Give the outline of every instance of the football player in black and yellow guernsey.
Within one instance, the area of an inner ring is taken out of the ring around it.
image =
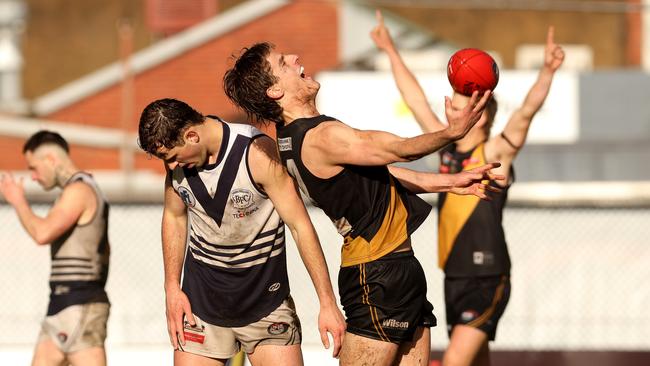
[[[430,342],[430,327],[436,324],[431,305],[426,298],[426,283],[424,273],[411,248],[410,236],[429,214],[431,207],[413,193],[450,191],[460,194],[472,194],[485,199],[485,189],[498,191],[499,187],[487,187],[480,180],[495,178],[489,171],[500,164],[494,163],[454,175],[421,173],[402,168],[386,167],[389,163],[413,160],[428,154],[463,136],[479,118],[490,97],[489,90],[480,99],[476,92],[467,108],[453,111],[447,99],[450,127],[444,130],[411,138],[402,138],[386,132],[356,130],[333,118],[320,114],[316,108],[315,100],[320,84],[306,75],[297,55],[280,54],[269,43],[261,43],[244,50],[224,78],[224,89],[229,98],[254,119],[272,121],[277,124],[277,143],[282,161],[305,195],[328,215],[344,239],[339,277],[339,294],[347,319],[347,329],[340,356],[341,365],[358,364],[359,360],[373,365],[413,364],[428,365]]]
[[[556,70],[560,67],[564,59],[564,51],[554,41],[552,26],[547,35],[543,66],[537,80],[531,88],[522,105],[514,112],[502,133],[490,138],[490,129],[498,106],[493,98],[489,100],[481,118],[465,137],[441,150],[441,172],[450,173],[470,170],[489,161],[499,161],[502,165],[494,170],[508,178],[502,183],[490,181],[491,186],[503,188],[502,192],[491,194],[492,200],[481,200],[468,196],[460,196],[453,193],[441,193],[439,201],[438,257],[439,265],[445,272],[445,297],[448,329],[450,336],[450,343],[443,357],[443,366],[490,365],[488,341],[494,339],[498,322],[508,302],[510,291],[510,262],[502,224],[502,213],[506,201],[508,188],[514,180],[513,161],[526,139],[531,121],[546,99]],[[415,116],[423,131],[433,132],[442,130],[446,127],[433,112],[420,85],[402,60],[378,12],[378,24],[370,34],[378,48],[384,51],[390,59],[393,75],[404,100]],[[462,110],[472,100],[468,97],[455,93],[451,102],[453,110]]]

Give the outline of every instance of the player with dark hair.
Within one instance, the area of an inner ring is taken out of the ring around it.
[[[242,348],[253,365],[302,365],[300,324],[289,289],[286,264],[285,239],[285,224],[290,230],[316,290],[320,302],[319,329],[324,346],[329,348],[328,331],[334,338],[334,356],[338,355],[345,326],[343,316],[337,307],[323,253],[314,229],[292,179],[281,165],[274,141],[250,125],[228,123],[215,116],[204,116],[185,103],[174,99],[162,99],[149,104],[142,113],[139,126],[139,143],[144,150],[164,161],[167,172],[162,230],[167,320],[170,339],[175,349],[174,360],[177,365],[223,365]]]
[[[389,163],[414,160],[432,152],[465,134],[478,119],[490,96],[488,91],[479,101],[478,92],[473,95],[471,105],[460,111],[449,110],[450,127],[442,131],[410,138],[402,138],[385,132],[356,130],[331,117],[319,114],[315,100],[320,84],[305,74],[297,56],[279,53],[269,43],[260,43],[244,50],[224,77],[224,89],[229,98],[255,120],[276,122],[277,128],[277,143],[282,162],[297,181],[303,193],[329,216],[344,239],[339,277],[339,294],[347,319],[347,329],[340,360],[343,365],[358,364],[359,360],[372,365],[413,364],[427,365],[430,345],[430,327],[436,324],[431,305],[426,298],[426,284],[424,273],[411,248],[410,236],[429,214],[431,207],[412,192],[449,191],[486,197],[481,179],[494,178],[489,172],[497,163],[455,175],[441,175],[421,173],[398,167],[386,167]],[[499,190],[493,186],[487,190]]]
[[[506,202],[508,189],[514,180],[513,160],[525,142],[531,121],[546,99],[555,73],[564,60],[564,51],[553,41],[553,27],[549,27],[547,36],[543,67],[521,106],[513,114],[502,132],[494,137],[489,137],[497,106],[495,101],[489,102],[485,112],[466,136],[441,150],[440,172],[451,173],[470,170],[489,161],[499,160],[502,165],[494,171],[507,177],[505,184],[492,180],[488,183],[492,186],[502,188],[502,192],[492,194],[493,200],[479,200],[469,196],[459,196],[452,192],[441,193],[438,203],[439,218],[438,237],[438,264],[445,273],[445,292],[446,312],[450,343],[444,355],[443,362],[445,366],[490,364],[488,340],[494,340],[498,322],[504,311],[510,295],[510,261],[502,225],[502,213]],[[431,110],[423,90],[400,56],[381,17],[381,13],[377,12],[378,24],[371,32],[371,36],[378,48],[384,51],[390,59],[393,74],[403,98],[423,130],[429,132],[441,131],[447,128]],[[471,103],[471,99],[455,92],[451,102],[453,110],[461,110]]]
[[[50,300],[34,354],[33,365],[59,365],[65,362],[75,365],[106,365],[104,345],[110,305],[104,287],[107,279],[110,251],[107,232],[109,206],[91,175],[79,170],[70,158],[68,144],[57,132],[39,131],[28,139],[23,149],[32,178],[48,191],[56,187],[62,188],[62,192],[46,216],[41,218],[33,212],[25,197],[22,181],[15,181],[11,174],[3,174],[0,180],[0,191],[8,203],[14,207],[21,223],[29,235],[40,245],[50,244],[51,251]]]

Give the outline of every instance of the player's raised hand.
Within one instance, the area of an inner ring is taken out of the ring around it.
[[[346,328],[345,320],[338,307],[322,305],[319,313],[318,326],[321,340],[325,348],[329,350],[330,344],[328,334],[329,332],[331,334],[334,343],[332,356],[337,358],[340,352]]]
[[[451,100],[449,97],[445,97],[445,111],[447,119],[449,125],[448,128],[450,136],[454,139],[459,139],[466,135],[469,131],[480,119],[489,99],[491,98],[492,94],[490,90],[487,90],[479,100],[479,91],[474,91],[467,105],[463,109],[457,110],[454,109],[451,104]]]
[[[8,203],[15,206],[20,201],[25,199],[23,183],[23,179],[22,177],[17,180],[16,181],[11,173],[5,172],[0,175],[0,192]]]
[[[389,32],[384,23],[383,17],[380,10],[376,10],[376,14],[377,24],[370,33],[370,35],[376,46],[380,49],[384,51],[388,51],[394,49],[393,41]]]
[[[562,64],[564,60],[565,56],[563,49],[559,45],[554,42],[554,27],[550,26],[548,30],[545,48],[544,63],[544,67],[546,67],[555,72]]]
[[[500,188],[488,184],[490,180],[497,180],[502,181],[506,179],[504,175],[490,173],[490,171],[501,166],[501,164],[497,162],[494,163],[490,163],[473,169],[454,174],[453,173],[454,185],[450,192],[461,195],[474,195],[485,200],[491,200],[491,196],[487,195],[486,191],[493,192],[501,192]]]
[[[184,317],[186,318],[190,326],[195,326],[196,322],[193,316],[190,303],[188,298],[179,287],[172,290],[166,290],[166,312],[168,331],[171,342],[175,350],[179,348],[179,341],[182,346],[185,344],[184,327]]]

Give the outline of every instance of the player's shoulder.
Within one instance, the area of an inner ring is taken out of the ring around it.
[[[91,183],[81,179],[79,179],[69,183],[63,188],[61,193],[62,197],[81,200],[85,199],[89,199],[95,196],[96,194],[95,190]]]

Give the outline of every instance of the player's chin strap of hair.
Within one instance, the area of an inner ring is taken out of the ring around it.
[[[518,150],[522,147],[521,146],[517,146],[513,143],[512,143],[510,139],[509,140],[503,132],[500,135],[513,149]]]

